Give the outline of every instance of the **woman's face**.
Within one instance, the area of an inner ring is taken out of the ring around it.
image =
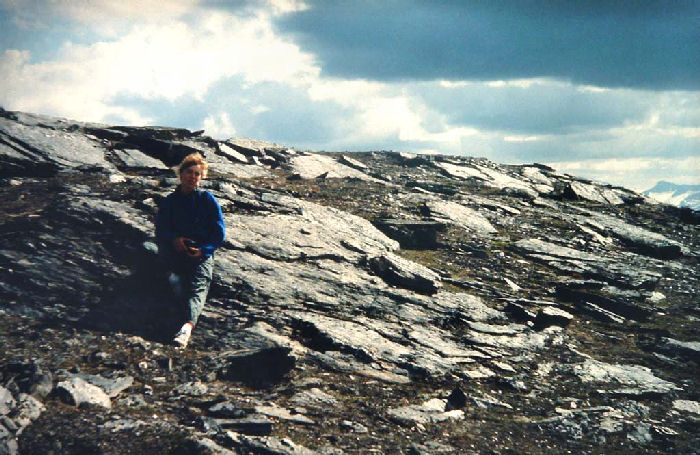
[[[202,165],[195,165],[189,167],[181,172],[180,177],[181,189],[183,193],[187,194],[191,192],[196,189],[199,185],[202,178]]]

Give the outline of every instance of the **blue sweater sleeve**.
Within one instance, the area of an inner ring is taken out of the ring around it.
[[[208,257],[212,255],[216,249],[220,247],[225,237],[225,224],[221,208],[215,197],[210,193],[206,191],[211,219],[211,223],[207,237],[200,248],[203,256]]]

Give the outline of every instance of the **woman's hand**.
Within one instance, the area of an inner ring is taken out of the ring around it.
[[[186,253],[188,257],[192,258],[193,259],[198,259],[202,257],[202,253],[200,249],[198,248],[191,247],[187,247]]]
[[[191,240],[187,238],[183,237],[178,237],[173,240],[173,246],[176,252],[183,253],[185,253],[189,255],[188,250],[189,247],[186,244],[186,242],[191,242]]]

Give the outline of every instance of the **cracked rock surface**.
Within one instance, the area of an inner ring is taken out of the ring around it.
[[[0,428],[0,453],[109,454],[318,454],[609,453],[692,453],[700,447],[698,394],[700,330],[698,303],[698,213],[652,203],[635,192],[562,175],[543,165],[501,165],[481,158],[412,155],[388,152],[316,153],[247,138],[218,141],[197,132],[174,128],[101,125],[0,110]],[[202,184],[221,201],[228,234],[216,257],[214,279],[205,310],[185,352],[169,345],[180,324],[165,277],[156,269],[153,222],[159,201],[177,185],[171,167],[196,150],[210,162],[210,177]]]

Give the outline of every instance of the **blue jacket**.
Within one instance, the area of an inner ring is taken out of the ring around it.
[[[156,239],[160,248],[172,248],[172,240],[178,237],[185,237],[193,240],[200,249],[204,258],[210,257],[223,241],[225,236],[225,226],[220,205],[214,196],[206,190],[197,189],[185,196],[178,188],[161,200],[155,224],[156,230]]]

